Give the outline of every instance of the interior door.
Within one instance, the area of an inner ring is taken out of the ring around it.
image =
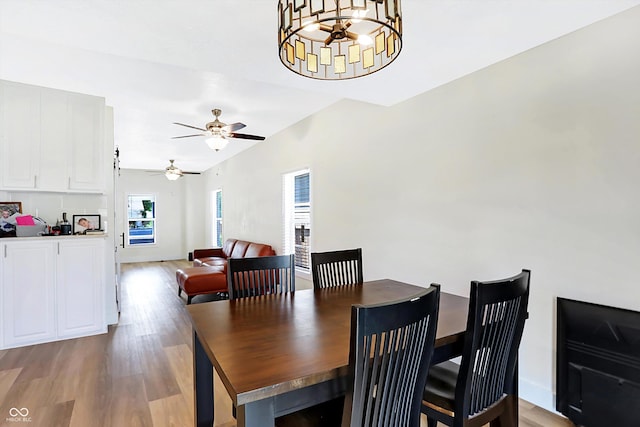
[[[121,286],[120,282],[121,274],[121,265],[119,257],[120,252],[120,248],[124,247],[124,237],[123,218],[121,212],[123,212],[122,203],[122,197],[119,196],[119,179],[120,175],[119,156],[119,149],[117,146],[114,153],[113,184],[113,201],[114,228],[116,239],[115,237],[114,252],[115,265],[116,287],[116,300],[118,313],[121,313]]]

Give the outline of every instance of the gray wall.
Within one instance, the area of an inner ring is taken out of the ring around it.
[[[640,251],[640,201],[637,188],[640,176],[640,7],[596,24],[389,108],[345,100],[303,121],[215,168],[208,175],[204,194],[221,187],[224,193],[225,236],[270,243],[280,252],[282,245],[282,174],[305,167],[311,167],[313,251],[361,246],[364,254],[365,279],[392,278],[424,286],[434,281],[442,284],[444,291],[467,295],[471,279],[486,280],[515,274],[525,267],[533,270],[530,314],[521,351],[521,397],[553,410],[555,383],[555,297],[560,296],[640,310],[640,300],[635,269]]]

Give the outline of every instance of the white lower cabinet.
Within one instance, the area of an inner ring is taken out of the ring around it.
[[[96,238],[68,238],[55,241],[41,240],[2,242],[3,256],[0,269],[1,277],[2,335],[1,348],[9,348],[107,332],[104,311],[104,239]]]
[[[75,240],[61,241],[59,249],[56,278],[57,326],[58,337],[63,338],[76,337],[106,330],[104,318],[104,291],[103,280],[104,274],[103,243],[101,239],[88,240]]]
[[[56,338],[55,311],[55,253],[54,249],[57,245],[53,242],[39,243],[23,242],[4,243],[2,289],[2,312],[3,348],[9,348],[41,342],[51,341]]]

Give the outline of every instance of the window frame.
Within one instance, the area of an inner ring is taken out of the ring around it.
[[[127,224],[126,227],[126,246],[131,247],[147,247],[157,245],[158,241],[157,234],[157,195],[154,193],[128,193],[125,200]],[[142,213],[145,207],[136,211],[140,215],[131,215],[134,211],[131,205],[132,198],[137,198],[140,202],[148,200],[152,202],[151,210],[152,214],[151,218]],[[131,227],[131,222],[140,222],[141,224],[145,222],[152,224],[150,237],[146,234],[131,234],[131,230],[145,229],[145,231],[150,227]],[[149,242],[131,243],[138,240],[153,240]]]
[[[285,254],[296,253],[296,264],[295,269],[297,275],[310,279],[311,275],[311,263],[310,256],[312,249],[313,236],[312,229],[312,209],[313,205],[312,196],[312,176],[310,168],[306,168],[283,174],[283,250]],[[296,178],[304,175],[308,175],[308,201],[304,202],[296,202]],[[296,224],[300,223],[309,224],[305,229],[308,233],[303,235],[306,245],[300,245],[296,239]],[[302,251],[306,251],[306,258],[303,262],[299,254]]]
[[[211,200],[212,216],[212,230],[211,234],[212,244],[213,247],[222,247],[223,243],[223,232],[224,228],[223,215],[224,217],[223,208],[223,192],[221,188],[220,188],[211,192],[212,196]],[[220,207],[218,210],[218,203],[220,203]],[[219,229],[217,228],[219,223]]]

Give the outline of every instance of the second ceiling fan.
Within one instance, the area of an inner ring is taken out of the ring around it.
[[[217,151],[224,148],[228,142],[225,138],[233,138],[255,140],[264,140],[266,137],[241,133],[237,133],[236,131],[247,126],[240,122],[229,124],[225,124],[218,119],[221,114],[221,109],[215,109],[211,111],[215,117],[215,120],[206,124],[204,128],[176,122],[174,124],[194,129],[201,131],[201,133],[174,137],[172,139],[184,138],[200,136],[204,136],[207,137],[206,142],[209,147]]]

